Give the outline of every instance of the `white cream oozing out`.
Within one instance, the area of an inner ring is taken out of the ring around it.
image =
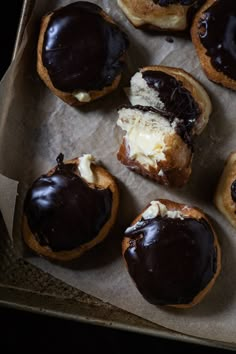
[[[87,181],[89,183],[95,183],[95,176],[93,172],[92,173],[91,165],[95,160],[93,156],[90,154],[84,154],[83,156],[79,158],[79,163],[78,167],[79,171],[81,177]]]
[[[130,158],[139,162],[139,163],[147,168],[152,167],[156,169],[159,162],[166,160],[166,152],[170,147],[166,145],[165,141],[166,137],[175,134],[175,120],[171,124],[167,119],[157,112],[143,111],[134,107],[132,108],[123,108],[118,111],[119,117],[117,124],[119,126],[126,132],[125,141],[127,149]],[[160,100],[159,92],[148,86],[146,81],[144,80],[141,72],[138,72],[132,77],[130,87],[126,89],[126,93],[132,105],[133,106],[140,105],[146,107],[151,107],[163,110],[165,107],[164,103]]]
[[[117,123],[126,133],[125,139],[129,149],[129,157],[138,161],[145,166],[151,166],[156,168],[158,162],[166,160],[165,152],[170,148],[166,145],[165,140],[166,136],[175,135],[175,130],[169,122],[169,121],[157,113],[149,112],[143,112],[138,109],[123,108],[118,111],[119,117]]]
[[[148,11],[146,15],[142,13],[142,16],[141,16],[134,12],[129,11],[126,7],[126,6],[122,4],[123,2],[122,0],[118,0],[119,5],[130,19],[132,23],[136,26],[141,26],[147,24],[148,24],[164,29],[174,30],[178,29],[179,30],[183,30],[186,28],[187,24],[187,13],[190,6],[182,6],[181,13],[182,14],[178,14],[176,10],[177,5],[172,5],[176,7],[174,11],[170,9],[166,14],[162,14],[161,16],[151,16],[149,12]],[[153,5],[158,7],[160,5]]]
[[[156,218],[157,216],[166,217],[174,219],[178,218],[182,220],[183,220],[185,216],[180,212],[182,211],[174,210],[168,210],[166,206],[160,202],[158,201],[151,201],[150,206],[144,211],[142,215],[142,219],[147,220]],[[127,228],[126,231],[128,233],[134,231],[140,226],[142,225],[143,221],[138,221],[137,223]]]
[[[80,92],[73,93],[74,97],[80,102],[90,102],[91,100],[91,98],[88,92],[82,91],[78,91]]]

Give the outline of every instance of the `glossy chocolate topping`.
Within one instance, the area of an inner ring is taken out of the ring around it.
[[[173,4],[177,4],[185,6],[189,6],[193,4],[193,3],[197,1],[195,0],[153,0],[154,3],[160,5],[158,6],[166,7]]]
[[[236,180],[232,183],[231,188],[231,196],[232,200],[236,203]]]
[[[121,58],[127,49],[128,45],[128,41],[126,36],[116,25],[105,20],[102,15],[102,9],[97,5],[87,2],[82,1],[70,4],[55,11],[51,17],[44,37],[42,56],[43,65],[47,68],[51,81],[56,88],[65,92],[71,92],[75,90],[101,90],[106,86],[110,86],[116,77],[121,72],[123,65],[123,60]]]
[[[236,80],[236,5],[235,0],[218,0],[205,11],[200,20],[198,25],[199,29],[198,33],[202,44],[206,49],[206,55],[210,57],[212,66],[218,71],[223,73],[227,76]]]
[[[189,25],[191,25],[193,20],[196,13],[200,8],[207,0],[198,0],[194,2],[193,3],[191,7],[189,7],[187,14],[187,21]]]
[[[52,175],[43,175],[35,181],[27,193],[24,205],[24,210],[31,231],[42,246],[48,246],[54,251],[71,250],[81,245],[90,241],[96,237],[103,226],[110,217],[112,205],[112,192],[108,189],[101,190],[90,188],[84,180],[75,173],[78,167],[77,164],[63,164],[63,155],[59,155],[57,167]]]
[[[199,107],[197,103],[194,99],[192,95],[187,89],[183,87],[182,82],[178,81],[173,77],[161,71],[144,71],[142,75],[148,86],[158,91],[160,100],[165,104],[164,110],[166,111],[166,116],[171,123],[176,118],[178,118],[178,123],[176,127],[177,133],[182,137],[184,141],[188,143],[190,139],[190,134],[193,127],[201,112]]]
[[[214,236],[208,223],[203,219],[198,220],[191,218],[186,218],[182,220],[179,218],[174,219],[166,217],[155,217],[157,218],[142,221],[135,230],[127,232],[126,236],[130,238],[130,245],[125,252],[124,256],[127,263],[130,274],[144,298],[151,303],[159,305],[178,304],[189,304],[198,293],[206,287],[216,272],[216,260],[217,256],[214,244]]]

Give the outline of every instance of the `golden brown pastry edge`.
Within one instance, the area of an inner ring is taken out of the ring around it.
[[[191,6],[185,6],[173,4],[167,7],[163,7],[156,4],[150,0],[117,0],[118,5],[124,13],[129,21],[135,28],[140,29],[154,30],[162,32],[177,33],[186,31],[189,27],[187,19],[187,15],[188,11]],[[168,26],[164,25],[171,17],[175,17],[179,15],[179,21],[184,20],[182,24],[180,22],[178,25],[172,26],[171,24]],[[160,19],[166,17],[163,21],[163,26],[157,25],[155,22],[156,19]]]
[[[118,210],[119,202],[119,193],[117,184],[114,177],[106,170],[102,167],[98,165],[92,164],[91,168],[96,177],[96,182],[95,186],[98,188],[102,188],[104,189],[109,188],[112,193],[112,204],[111,215],[108,221],[104,225],[97,236],[91,241],[80,246],[72,250],[64,251],[60,251],[56,252],[51,250],[49,247],[40,245],[31,231],[28,224],[27,218],[24,214],[23,218],[22,229],[23,238],[28,247],[37,254],[49,259],[53,261],[60,261],[65,262],[77,259],[84,254],[84,253],[104,240],[108,235],[115,222]],[[78,157],[74,159],[65,161],[64,164],[75,164],[79,165]],[[54,173],[56,166],[47,173],[48,177],[49,176]],[[87,184],[92,188],[94,188],[94,184]]]
[[[234,90],[236,90],[236,80],[233,79],[227,76],[222,72],[216,70],[211,63],[211,57],[206,54],[206,48],[202,44],[199,37],[198,32],[198,24],[200,19],[203,14],[216,0],[207,0],[206,2],[200,9],[195,16],[191,29],[191,35],[192,41],[195,47],[199,60],[204,71],[209,80],[210,80],[227,88]],[[224,11],[224,9],[221,10]]]
[[[121,72],[116,76],[111,86],[106,86],[101,90],[91,90],[87,92],[91,98],[89,102],[80,102],[73,94],[73,93],[61,91],[54,86],[51,80],[47,69],[44,65],[42,61],[42,56],[44,37],[46,31],[51,17],[53,15],[54,11],[42,17],[39,35],[37,49],[37,71],[40,77],[45,84],[51,91],[54,94],[66,103],[72,106],[78,107],[87,104],[104,96],[110,93],[115,90],[118,86],[120,82],[121,78]],[[112,19],[103,11],[101,11],[101,15],[107,22],[114,23]],[[124,60],[125,54],[121,56],[120,60]]]

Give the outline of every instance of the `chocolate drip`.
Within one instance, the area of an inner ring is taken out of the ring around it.
[[[77,164],[64,164],[62,153],[57,159],[58,164],[53,175],[43,175],[35,181],[27,193],[24,205],[24,210],[31,231],[42,246],[48,246],[54,251],[71,250],[94,239],[110,217],[112,205],[112,192],[108,189],[98,189],[90,188],[86,182],[84,182],[82,178],[76,174]]]
[[[202,15],[198,25],[199,29],[198,33],[202,44],[206,50],[206,55],[210,57],[212,66],[218,71],[223,73],[230,78],[236,79],[236,11],[235,0],[218,0],[211,5]]]
[[[179,218],[174,219],[166,217],[156,217],[155,219],[143,220],[133,230],[126,232],[126,236],[131,238],[130,245],[125,252],[124,256],[127,263],[129,272],[145,299],[151,303],[159,305],[178,304],[186,304],[191,303],[195,296],[206,287],[216,272],[217,260],[216,249],[214,245],[214,236],[208,223],[203,219],[198,220],[191,218],[186,218],[182,220]]]
[[[176,127],[177,132],[182,138],[186,143],[190,144],[191,140],[191,132],[196,121],[198,119],[201,112],[199,107],[192,95],[188,90],[184,88],[181,82],[176,80],[174,77],[167,74],[161,71],[144,71],[142,74],[144,80],[147,82],[148,86],[158,91],[160,99],[165,105],[164,110],[169,113],[165,116],[172,123],[175,118],[179,118]]]
[[[56,88],[65,92],[71,92],[75,90],[101,90],[106,86],[110,86],[116,77],[121,72],[123,65],[123,56],[128,46],[128,40],[126,35],[114,24],[109,22],[103,18],[102,9],[97,5],[87,2],[82,1],[70,4],[55,11],[50,18],[44,37],[42,56],[43,65],[47,68],[51,81]]]
[[[232,200],[236,203],[236,180],[232,183],[231,188],[231,196]]]

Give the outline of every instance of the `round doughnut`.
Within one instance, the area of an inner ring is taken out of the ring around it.
[[[23,237],[26,244],[36,253],[53,261],[69,261],[80,257],[83,253],[101,242],[108,234],[115,221],[118,208],[119,198],[118,189],[114,178],[102,167],[94,163],[92,156],[88,154],[81,157],[70,160],[64,162],[62,153],[57,157],[57,166],[35,180],[26,195],[24,205],[23,232]]]
[[[85,104],[106,95],[116,89],[119,83],[124,64],[124,59],[128,46],[128,40],[126,35],[100,7],[92,3],[84,1],[79,1],[60,8],[46,15],[42,18],[37,51],[37,70],[40,77],[52,92],[68,104],[78,106]]]
[[[123,255],[126,265],[130,275],[143,297],[149,302],[156,305],[170,306],[180,308],[189,308],[199,303],[206,295],[213,286],[221,268],[221,251],[216,234],[210,222],[204,213],[199,209],[167,200],[158,199],[151,202],[137,218],[132,222],[131,226],[126,229],[122,245]]]
[[[236,90],[236,9],[234,0],[207,0],[205,4],[196,15],[192,27],[191,32],[192,40],[194,44],[200,61],[204,71],[209,79],[230,89]]]

